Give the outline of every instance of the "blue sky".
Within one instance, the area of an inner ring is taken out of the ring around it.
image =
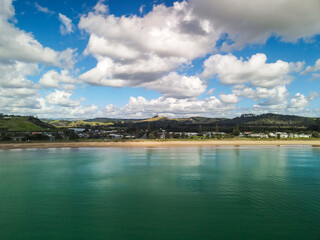
[[[285,0],[280,2],[276,0],[244,0],[241,4],[236,0],[171,1],[115,0],[96,1],[72,0],[56,0],[21,1],[0,0],[0,35],[0,112],[10,114],[33,115],[48,118],[82,118],[105,117],[142,118],[150,117],[157,114],[172,117],[204,116],[215,117],[233,117],[245,113],[260,114],[270,112],[285,114],[314,116],[319,117],[320,61],[320,30],[319,1],[312,0],[307,4],[297,0]]]

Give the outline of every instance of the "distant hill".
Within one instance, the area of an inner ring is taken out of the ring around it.
[[[58,128],[68,128],[85,127],[102,126],[106,126],[113,125],[113,123],[112,122],[108,122],[90,121],[84,121],[80,120],[76,121],[62,120],[46,120],[44,121]]]
[[[246,126],[259,127],[257,126],[264,127],[271,127],[269,126],[278,127],[295,127],[306,128],[316,123],[316,118],[305,117],[290,115],[284,115],[268,113],[264,114],[255,116],[244,117],[244,116],[231,119],[227,119],[220,122],[223,125],[233,125]]]
[[[255,131],[260,131],[291,130],[295,131],[316,129],[319,124],[316,122],[317,118],[305,117],[290,115],[284,115],[268,113],[268,114],[257,115],[249,114],[245,114],[240,117],[232,118],[233,119],[221,118],[196,117],[184,118],[172,118],[155,116],[151,118],[132,121],[125,120],[121,123],[115,123],[115,126],[119,126],[124,127],[129,125],[132,127],[145,128],[149,125],[153,128],[162,128],[177,131],[197,131],[200,124],[204,131],[215,131],[217,130],[231,132],[236,125],[240,126],[240,130]]]
[[[290,115],[284,115],[268,113],[266,114],[258,115],[248,114],[244,114],[240,117],[230,119],[224,118],[213,118],[197,116],[198,117],[182,118],[170,118],[162,116],[155,116],[151,118],[145,119],[121,119],[103,118],[99,118],[84,120],[86,122],[102,122],[106,123],[108,122],[128,124],[128,123],[133,124],[140,125],[151,124],[157,126],[170,124],[175,125],[214,125],[218,124],[220,126],[228,127],[237,125],[245,127],[286,127],[303,128],[307,128],[315,124],[317,118],[305,117]]]
[[[291,130],[295,131],[306,130],[313,130],[319,128],[319,120],[316,118],[288,115],[284,115],[268,113],[263,115],[244,114],[240,117],[236,117],[231,119],[223,118],[212,118],[199,116],[187,118],[170,118],[163,116],[159,116],[157,115],[151,118],[145,119],[96,118],[92,119],[74,121],[68,120],[44,120],[44,123],[38,119],[30,119],[26,121],[37,126],[34,129],[48,128],[44,124],[48,124],[58,128],[85,127],[105,127],[109,126],[120,127],[140,128],[145,129],[150,125],[153,129],[157,129],[161,128],[174,131],[198,131],[200,124],[202,127],[203,131],[215,131],[218,129],[221,131],[231,132],[233,128],[237,125],[239,126],[240,130],[253,131],[260,131]],[[19,129],[26,129],[31,127],[24,127],[20,124]],[[2,126],[1,128],[8,128],[8,121],[6,126]],[[9,129],[17,129],[12,127]]]
[[[0,117],[0,131],[46,131],[54,129],[55,127],[47,123],[43,122],[37,118],[30,116],[4,116]]]
[[[113,118],[96,118],[92,119],[82,120],[85,122],[94,122],[109,123],[120,122],[135,121],[142,120],[140,119],[129,119]]]
[[[155,122],[159,121],[164,122],[164,121],[168,122],[173,121],[171,122],[176,122],[188,124],[194,124],[199,123],[204,124],[208,124],[224,120],[223,118],[217,118],[199,117],[201,116],[186,118],[170,118],[162,116],[156,116],[147,119],[137,120],[134,122]]]

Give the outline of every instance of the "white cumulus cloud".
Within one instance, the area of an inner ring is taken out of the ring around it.
[[[179,3],[177,1],[171,8],[164,5],[155,5],[151,11],[142,17],[136,16],[137,15],[117,17],[113,15],[108,15],[95,11],[81,17],[79,28],[84,30],[91,35],[88,44],[84,53],[93,55],[98,61],[97,66],[82,75],[81,79],[91,84],[119,87],[128,86],[135,87],[144,85],[151,89],[160,90],[156,83],[157,82],[165,81],[165,76],[169,75],[179,67],[190,64],[192,60],[198,57],[203,56],[214,49],[217,40],[219,39],[220,33],[209,21],[197,18],[193,13],[187,2],[184,1]],[[182,87],[185,87],[191,83],[189,77],[180,77]],[[165,93],[163,87],[160,92],[169,96],[173,93]],[[194,82],[200,81],[194,78]],[[187,83],[183,83],[184,79]]]
[[[300,62],[296,63],[290,63],[279,60],[274,63],[267,63],[267,58],[265,54],[257,53],[247,60],[230,55],[232,54],[224,55],[217,54],[210,57],[204,62],[204,70],[201,76],[206,79],[209,79],[217,75],[218,80],[223,83],[229,85],[236,85],[249,83],[253,86],[268,88],[289,83],[294,79],[290,75],[290,73],[300,70],[303,63]]]
[[[42,86],[46,88],[64,88],[64,86],[67,86],[67,88],[75,88],[69,86],[74,86],[74,84],[76,84],[80,83],[80,81],[71,75],[69,70],[63,69],[59,74],[57,71],[53,70],[51,70],[47,72],[40,78],[39,83]]]

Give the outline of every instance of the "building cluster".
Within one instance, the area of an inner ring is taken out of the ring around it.
[[[312,134],[298,133],[293,133],[279,132],[261,133],[243,132],[241,132],[239,136],[239,137],[254,138],[311,138],[312,136]]]
[[[74,128],[68,128],[68,130],[47,132],[46,131],[40,132],[11,132],[4,135],[0,136],[0,140],[9,141],[24,141],[41,140],[50,141],[65,140],[88,139],[103,139],[107,141],[114,139],[163,139],[174,138],[188,139],[196,138],[194,139],[203,138],[230,138],[234,135],[223,132],[180,132],[168,131],[161,129],[156,131],[148,132],[148,130],[141,129],[133,133],[128,133],[124,130],[118,129],[112,129],[106,130],[102,129]],[[257,138],[261,139],[274,138],[280,139],[281,138],[311,138],[313,134],[299,133],[273,132],[265,133],[257,133],[245,131],[246,132],[240,132],[239,137],[244,138]]]

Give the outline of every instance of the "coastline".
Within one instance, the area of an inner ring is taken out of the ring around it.
[[[272,146],[287,145],[304,145],[315,146],[320,147],[320,140],[238,140],[240,139],[235,140],[229,139],[231,140],[220,140],[186,141],[180,140],[174,141],[170,140],[164,141],[166,140],[141,140],[118,142],[50,142],[28,143],[0,143],[0,149],[6,150],[7,149],[16,149],[39,148],[79,148],[120,147],[128,148],[135,147],[148,147],[152,148],[163,147],[177,147],[200,146],[221,146],[225,145],[230,146],[257,146],[261,145],[264,146],[268,145]]]

